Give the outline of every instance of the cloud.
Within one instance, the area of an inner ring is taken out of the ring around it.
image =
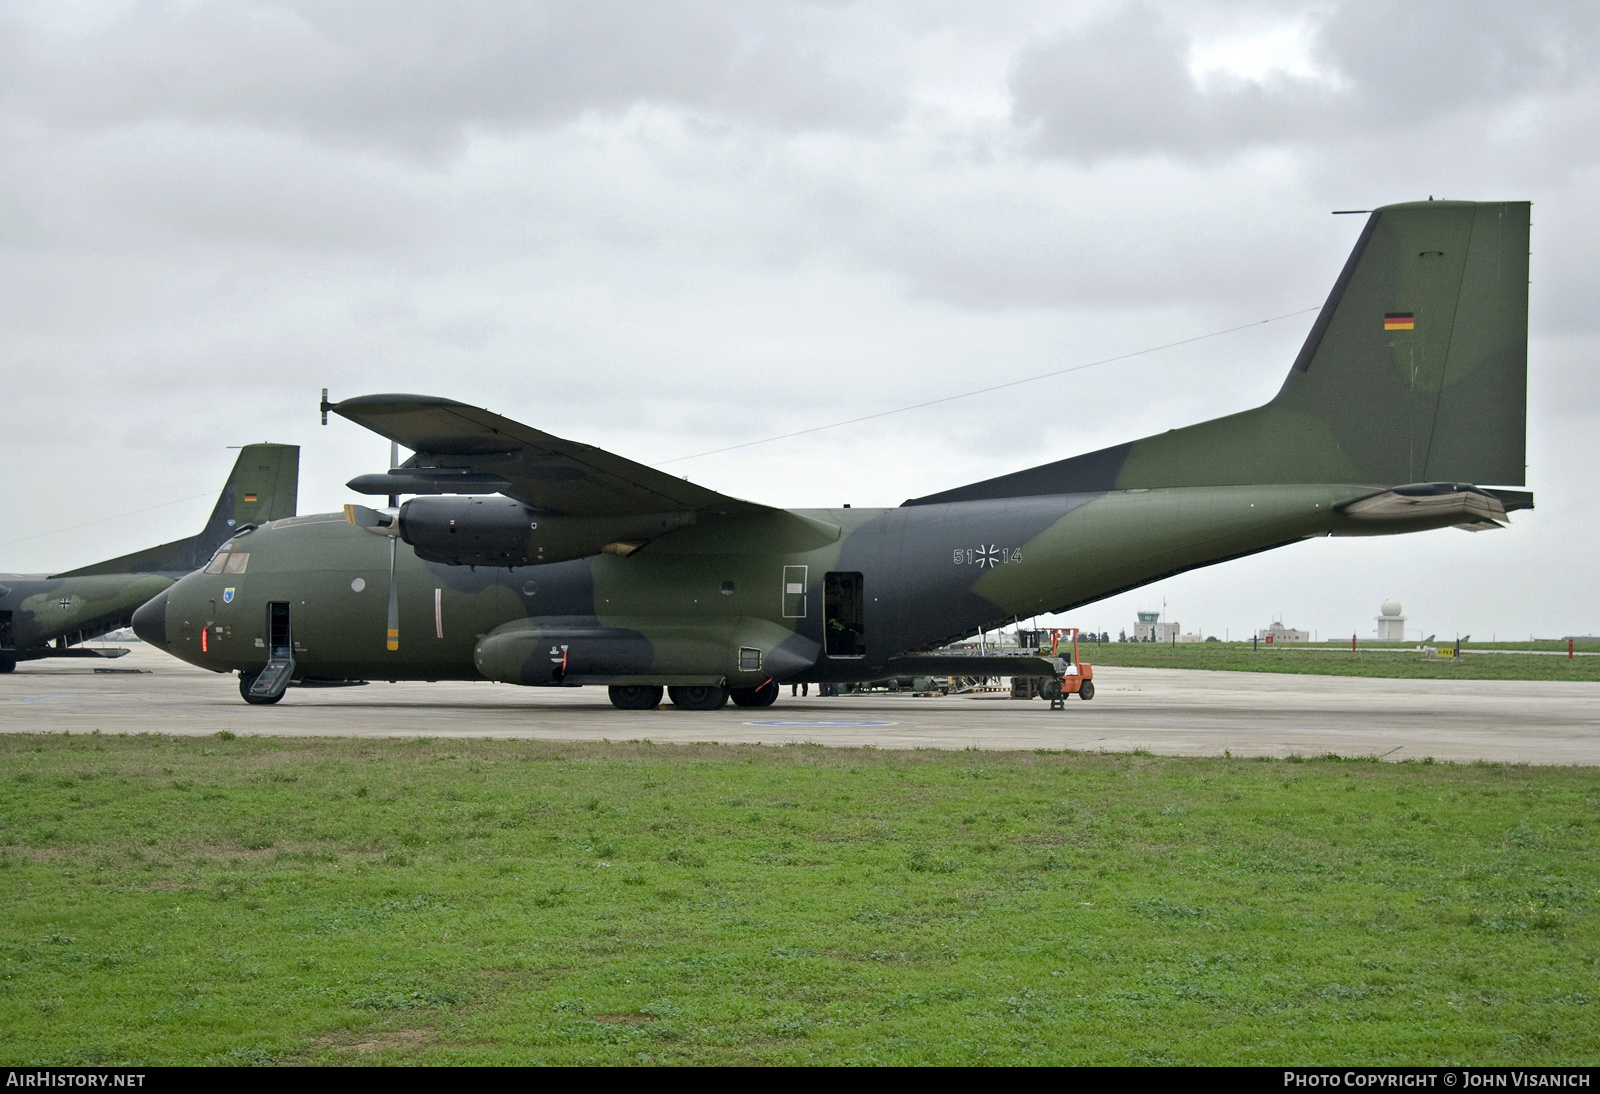
[[[1037,38],[1020,51],[1011,75],[1014,118],[1032,131],[1035,151],[1081,163],[1154,154],[1203,160],[1266,147],[1319,147],[1354,140],[1411,137],[1470,116],[1481,141],[1485,118],[1512,114],[1532,100],[1594,97],[1600,48],[1600,9],[1582,2],[1525,5],[1437,0],[1400,6],[1371,0],[1349,0],[1323,12],[1255,8],[1261,21],[1299,22],[1306,28],[1304,53],[1248,77],[1226,70],[1196,74],[1193,60],[1199,38],[1219,33],[1186,8],[1169,12],[1140,3],[1121,6],[1097,21]],[[1576,154],[1593,158],[1592,147]]]
[[[459,151],[473,130],[511,131],[560,125],[591,111],[619,112],[637,103],[667,103],[788,130],[873,126],[895,118],[900,108],[892,85],[870,84],[840,68],[852,55],[826,48],[839,15],[826,7],[801,4],[755,7],[702,0],[662,0],[646,4],[609,0],[579,4],[469,0],[443,5],[413,0],[394,0],[379,7],[353,0],[312,4],[227,2],[197,5],[158,3],[132,5],[95,26],[61,25],[45,7],[37,20],[14,19],[7,31],[10,77],[0,92],[0,109],[62,126],[101,127],[154,119],[290,130],[324,142],[374,144],[432,157]]]
[[[1091,24],[1033,42],[1019,56],[1011,79],[1018,122],[1036,127],[1038,150],[1081,162],[1156,152],[1195,156],[1273,143],[1287,135],[1294,115],[1328,92],[1307,80],[1278,75],[1263,82],[1228,81],[1225,86],[1204,90],[1191,75],[1186,60],[1190,39],[1157,10],[1135,3]]]

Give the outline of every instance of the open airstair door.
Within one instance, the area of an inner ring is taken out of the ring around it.
[[[246,701],[259,704],[275,703],[280,699],[291,682],[295,668],[288,602],[269,602],[267,623],[269,659],[265,667],[250,684],[245,694]]]

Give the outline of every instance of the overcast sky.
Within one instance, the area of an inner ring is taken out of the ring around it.
[[[1161,601],[1185,628],[1238,637],[1274,618],[1327,635],[1372,632],[1379,602],[1396,596],[1423,632],[1540,636],[1600,632],[1594,478],[1600,422],[1595,260],[1600,251],[1600,4],[1578,2],[1074,3],[359,2],[0,3],[0,570],[60,570],[198,531],[240,444],[263,439],[302,445],[301,512],[331,509],[352,498],[342,482],[386,465],[387,443],[343,420],[318,427],[316,400],[398,390],[452,397],[652,464],[1251,324],[1251,329],[938,406],[666,466],[723,492],[788,506],[881,505],[1257,405],[1274,395],[1362,224],[1329,211],[1434,197],[1534,201],[1528,475],[1539,506],[1503,532],[1316,541],[1190,574],[1075,612],[1068,621],[1115,632]]]

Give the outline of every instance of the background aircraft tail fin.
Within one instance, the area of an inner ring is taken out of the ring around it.
[[[1516,487],[1525,482],[1525,447],[1529,202],[1426,201],[1387,206],[1373,212],[1276,398],[1262,407],[912,501],[917,504],[1032,495],[1166,487],[1324,483],[1389,486],[1435,481]]]
[[[203,530],[199,534],[55,576],[80,576],[133,573],[187,573],[200,567],[237,528],[296,515],[297,502],[299,446],[265,443],[244,446]]]

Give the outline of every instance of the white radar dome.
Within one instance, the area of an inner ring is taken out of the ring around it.
[[[1402,607],[1398,600],[1391,598],[1383,602],[1380,609],[1383,616],[1388,617],[1397,617],[1401,615]]]

